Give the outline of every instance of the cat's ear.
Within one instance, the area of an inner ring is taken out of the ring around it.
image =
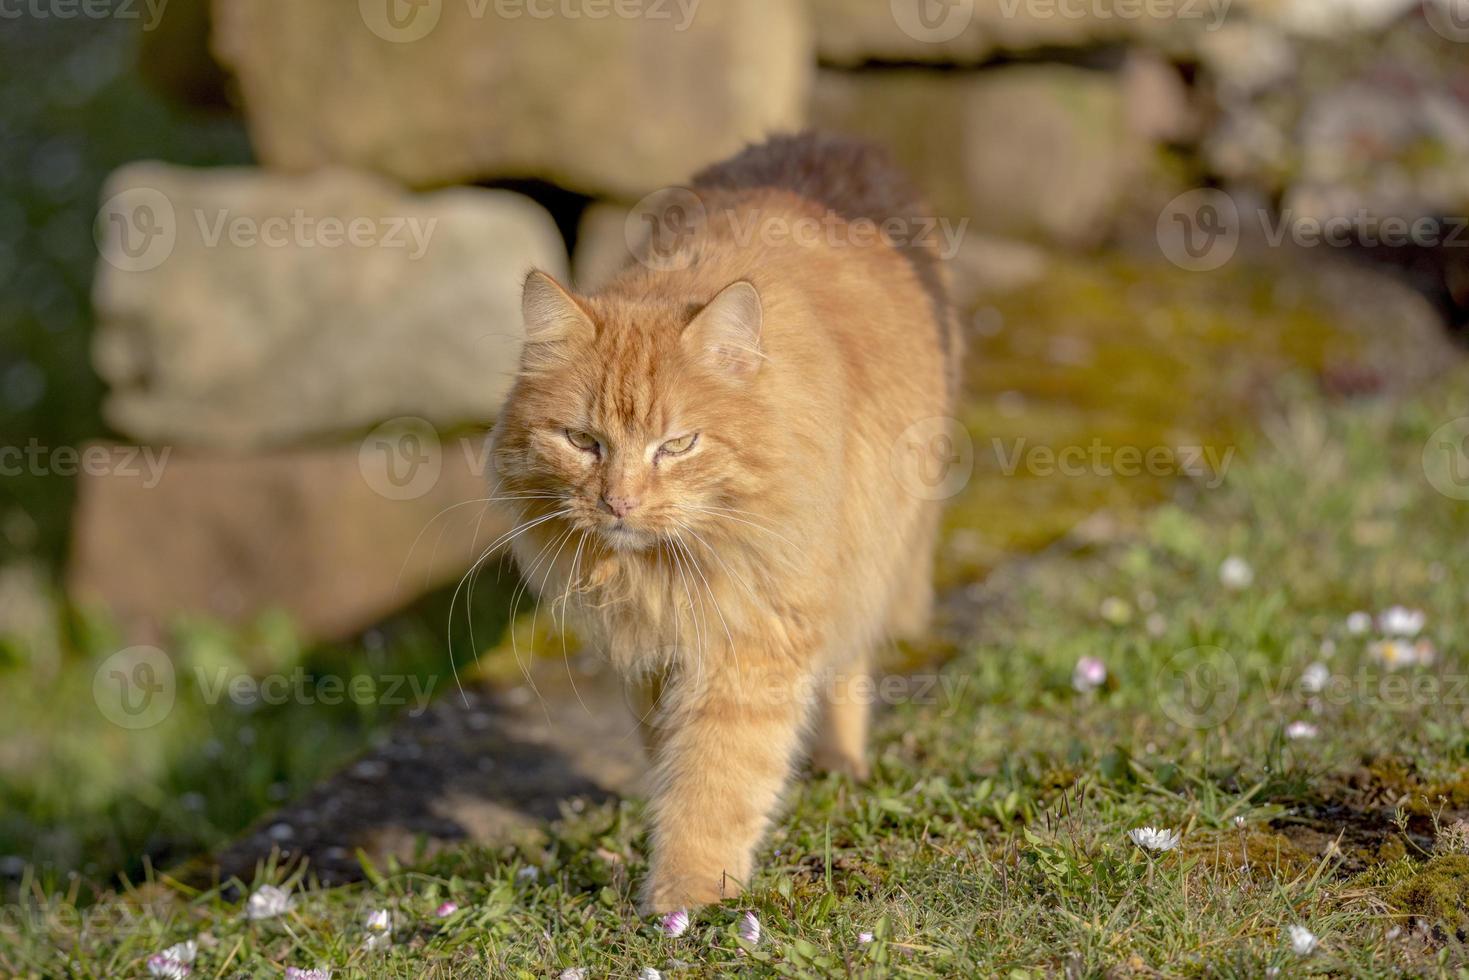
[[[570,341],[580,338],[590,338],[595,332],[594,323],[579,302],[552,277],[538,270],[532,270],[525,280],[522,297],[522,310],[524,322],[524,359],[527,363],[540,364],[559,359]]]
[[[761,344],[763,314],[760,296],[755,286],[747,280],[739,280],[722,289],[693,319],[684,330],[683,341],[692,354],[716,372],[741,380],[753,378],[765,358]]]

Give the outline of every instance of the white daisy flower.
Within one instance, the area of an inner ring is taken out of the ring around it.
[[[1318,947],[1319,939],[1308,929],[1302,925],[1292,924],[1286,928],[1287,937],[1292,949],[1297,955],[1304,956],[1311,954]]]
[[[860,945],[867,945],[873,942],[874,938],[874,934],[869,931],[860,931],[857,938]]]
[[[252,920],[259,920],[277,917],[285,914],[290,911],[293,901],[289,893],[285,890],[272,885],[263,885],[249,896],[246,906],[246,918]]]
[[[1315,724],[1305,721],[1296,721],[1289,724],[1285,730],[1286,738],[1292,740],[1303,740],[1316,738],[1319,734],[1319,729]]]
[[[1382,612],[1379,617],[1378,624],[1379,629],[1385,636],[1410,638],[1417,636],[1425,625],[1427,615],[1422,611],[1395,605]]]
[[[1105,683],[1107,676],[1107,668],[1101,660],[1095,657],[1085,656],[1078,660],[1073,670],[1072,681],[1073,688],[1080,693],[1087,693],[1100,687]]]
[[[364,923],[366,929],[375,932],[389,932],[392,927],[391,917],[388,909],[376,909],[369,912]]]
[[[1146,826],[1128,831],[1129,838],[1139,847],[1152,851],[1165,852],[1173,849],[1181,842],[1181,836],[1179,832],[1163,828],[1157,828]]]
[[[1372,617],[1368,612],[1358,610],[1349,614],[1346,620],[1346,627],[1348,632],[1353,635],[1362,635],[1372,628]]]
[[[751,944],[757,944],[761,937],[761,925],[753,912],[746,912],[739,922],[738,933],[741,939]]]
[[[295,967],[287,967],[285,971],[285,980],[330,980],[332,970],[325,968],[319,968],[303,969]]]
[[[1374,642],[1368,645],[1368,656],[1390,670],[1418,665],[1425,666],[1433,665],[1437,657],[1437,650],[1430,640],[1420,639],[1415,644],[1399,638],[1394,638]]]
[[[650,967],[644,967],[639,970],[638,980],[662,980],[662,976],[661,972],[654,968]]]
[[[664,915],[660,921],[660,928],[664,935],[670,938],[677,938],[686,932],[690,924],[690,917],[687,910],[680,909]]]
[[[1331,676],[1329,668],[1324,663],[1314,662],[1307,667],[1300,679],[1300,685],[1303,691],[1311,694],[1320,693],[1328,684]]]
[[[182,980],[190,975],[191,967],[188,962],[171,956],[166,952],[154,954],[148,957],[146,963],[149,974],[154,977],[166,978],[166,980]]]
[[[1222,562],[1219,569],[1219,576],[1221,583],[1225,588],[1236,591],[1248,588],[1254,582],[1254,573],[1252,567],[1244,558],[1231,555]]]
[[[558,976],[558,980],[587,980],[587,972],[585,968],[579,967],[573,967],[562,970]]]

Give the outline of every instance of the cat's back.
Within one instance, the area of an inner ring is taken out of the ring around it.
[[[714,282],[743,276],[751,279],[771,301],[786,293],[811,322],[790,324],[795,331],[832,331],[844,360],[860,369],[863,354],[906,363],[915,376],[929,376],[933,367],[943,375],[939,385],[951,394],[957,386],[960,340],[941,253],[937,221],[912,182],[882,146],[853,136],[812,131],[768,139],[696,174],[691,187],[706,207],[710,231],[693,274]]]

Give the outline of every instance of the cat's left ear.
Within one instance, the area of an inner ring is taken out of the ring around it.
[[[696,315],[683,331],[683,342],[688,350],[714,371],[741,380],[753,379],[765,357],[761,344],[763,313],[761,299],[755,286],[747,280],[739,280],[724,288]]]

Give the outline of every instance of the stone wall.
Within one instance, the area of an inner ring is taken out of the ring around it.
[[[593,288],[628,258],[629,219],[641,198],[769,133],[811,125],[863,133],[888,145],[926,191],[935,215],[960,231],[952,256],[960,297],[979,303],[987,292],[1046,276],[1048,256],[1138,243],[1167,252],[1154,230],[1163,214],[1194,187],[1317,219],[1347,215],[1353,228],[1396,214],[1410,219],[1469,211],[1469,27],[1452,18],[1455,0],[180,0],[193,25],[208,24],[207,49],[177,49],[204,31],[172,33],[166,79],[226,78],[227,91],[247,122],[260,167],[251,170],[196,171],[138,162],[120,170],[103,193],[94,364],[109,388],[105,414],[118,433],[160,456],[174,453],[164,476],[83,475],[71,578],[78,594],[120,610],[139,631],[160,630],[180,611],[244,620],[273,605],[290,609],[314,636],[348,635],[412,598],[416,591],[454,579],[499,529],[460,527],[425,566],[413,555],[420,530],[433,537],[445,511],[482,512],[483,462],[447,447],[475,446],[514,377],[519,334],[518,281],[533,266]],[[417,573],[406,588],[387,588],[407,562]],[[570,259],[560,231],[575,228],[576,252]]]

